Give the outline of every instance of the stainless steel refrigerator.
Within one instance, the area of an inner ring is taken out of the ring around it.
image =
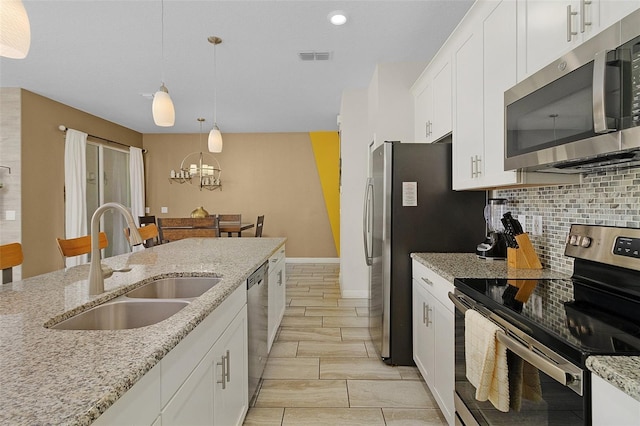
[[[452,191],[452,168],[451,137],[440,143],[432,144],[415,144],[395,142],[385,142],[371,153],[371,174],[366,186],[363,225],[366,262],[370,266],[369,281],[369,331],[378,353],[386,363],[393,365],[414,365],[412,353],[412,281],[410,252],[474,252],[475,248],[485,237],[485,223],[483,213],[486,197],[486,191]]]

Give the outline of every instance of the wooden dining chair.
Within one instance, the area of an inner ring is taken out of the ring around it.
[[[142,227],[149,224],[153,224],[156,225],[156,217],[153,215],[146,215],[144,216],[138,216],[140,226]]]
[[[2,271],[2,284],[10,283],[13,279],[13,267],[22,264],[24,256],[23,255],[21,243],[10,243],[0,246],[0,268]]]
[[[91,251],[91,236],[90,235],[68,239],[57,238],[58,247],[63,258],[76,256],[84,254],[89,254]],[[108,240],[105,232],[99,232],[99,248],[104,250],[108,245]]]
[[[218,214],[218,220],[221,228],[224,228],[224,225],[230,225],[235,227],[237,224],[238,230],[241,225],[241,214]],[[232,236],[233,232],[239,232],[237,231],[228,231],[227,234],[228,238]]]
[[[169,242],[187,238],[211,238],[220,236],[220,230],[218,224],[218,219],[215,217],[207,217],[203,218],[157,218],[158,227],[160,240]]]
[[[255,237],[262,237],[262,233],[264,220],[264,215],[261,215],[257,217],[255,235]]]
[[[158,228],[155,223],[151,223],[141,227],[137,228],[139,233],[142,238],[144,247],[147,248],[152,247],[155,245],[159,244],[158,240],[159,234]],[[130,230],[128,227],[124,229],[124,233],[127,240],[129,240],[130,236]]]

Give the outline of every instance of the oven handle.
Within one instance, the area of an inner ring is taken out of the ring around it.
[[[583,371],[560,356],[547,349],[535,348],[546,356],[542,356],[538,354],[531,348],[524,345],[516,339],[510,336],[503,330],[496,333],[497,339],[515,354],[552,378],[563,385],[568,387],[581,396],[583,395],[582,381]],[[458,310],[464,313],[469,309],[474,309],[469,303],[452,293],[448,293],[448,296]],[[553,358],[557,358],[557,364],[553,362]],[[567,368],[561,368],[562,364]]]
[[[581,381],[579,375],[561,368],[545,358],[537,354],[530,349],[524,346],[515,339],[509,336],[504,332],[496,332],[497,340],[501,342],[506,347],[525,361],[546,374],[564,386],[573,387]],[[579,392],[580,396],[583,393]]]

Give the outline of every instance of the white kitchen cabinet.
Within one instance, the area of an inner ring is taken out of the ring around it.
[[[247,345],[247,323],[246,306],[244,306],[224,332],[203,358],[165,407],[162,412],[162,425],[205,424],[241,425],[248,408]]]
[[[269,262],[268,289],[268,352],[270,350],[276,335],[279,326],[283,317],[286,305],[286,263],[285,246],[282,246],[275,254],[270,257]]]
[[[640,418],[640,402],[600,377],[592,373],[592,422],[593,426],[607,426],[611,425],[624,426],[637,426]]]
[[[387,141],[399,140],[403,142],[414,142],[414,98],[410,89],[427,64],[422,62],[403,62],[401,63],[383,63],[377,64],[368,88],[368,127],[374,144],[374,148]]]
[[[520,185],[575,183],[580,176],[545,173],[532,173],[504,170],[504,92],[516,83],[516,58],[517,54],[516,35],[516,2],[506,0],[498,2],[478,2],[458,30],[463,34],[454,51],[454,95],[453,168],[453,188],[457,190],[495,188]]]
[[[162,425],[209,424],[241,425],[248,409],[247,330],[247,309],[245,304],[235,317],[167,404],[162,411]]]
[[[444,53],[435,58],[416,81],[411,90],[414,96],[414,112],[415,142],[435,142],[452,131],[452,80],[450,59],[448,54]]]
[[[636,0],[523,0],[518,2],[518,77],[519,81],[542,68],[573,48],[640,7],[640,2]]]
[[[455,377],[454,372],[454,307],[447,294],[453,291],[453,284],[435,273],[417,261],[413,261],[413,320],[412,320],[414,359],[418,368],[449,424],[453,426],[455,419],[454,396]]]
[[[160,425],[209,424],[241,425],[248,409],[248,375],[246,287],[242,284],[230,295],[155,366],[148,372],[111,407],[96,420],[95,425],[128,424],[156,424]],[[222,377],[223,372],[225,381],[223,390]]]
[[[105,426],[123,424],[151,424],[157,421],[161,409],[160,400],[160,392],[161,370],[160,365],[156,365],[149,371],[108,409],[91,424],[95,426]]]
[[[453,139],[453,188],[458,190],[482,186],[484,149],[483,130],[483,81],[482,62],[483,58],[481,26],[479,22],[472,22],[472,26],[464,35],[462,42],[454,49],[454,63],[455,105]]]

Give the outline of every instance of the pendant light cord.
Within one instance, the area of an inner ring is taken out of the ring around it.
[[[214,97],[214,126],[217,126],[217,67],[216,54],[217,44],[214,43]]]
[[[161,73],[162,83],[164,86],[164,0],[161,0]]]

